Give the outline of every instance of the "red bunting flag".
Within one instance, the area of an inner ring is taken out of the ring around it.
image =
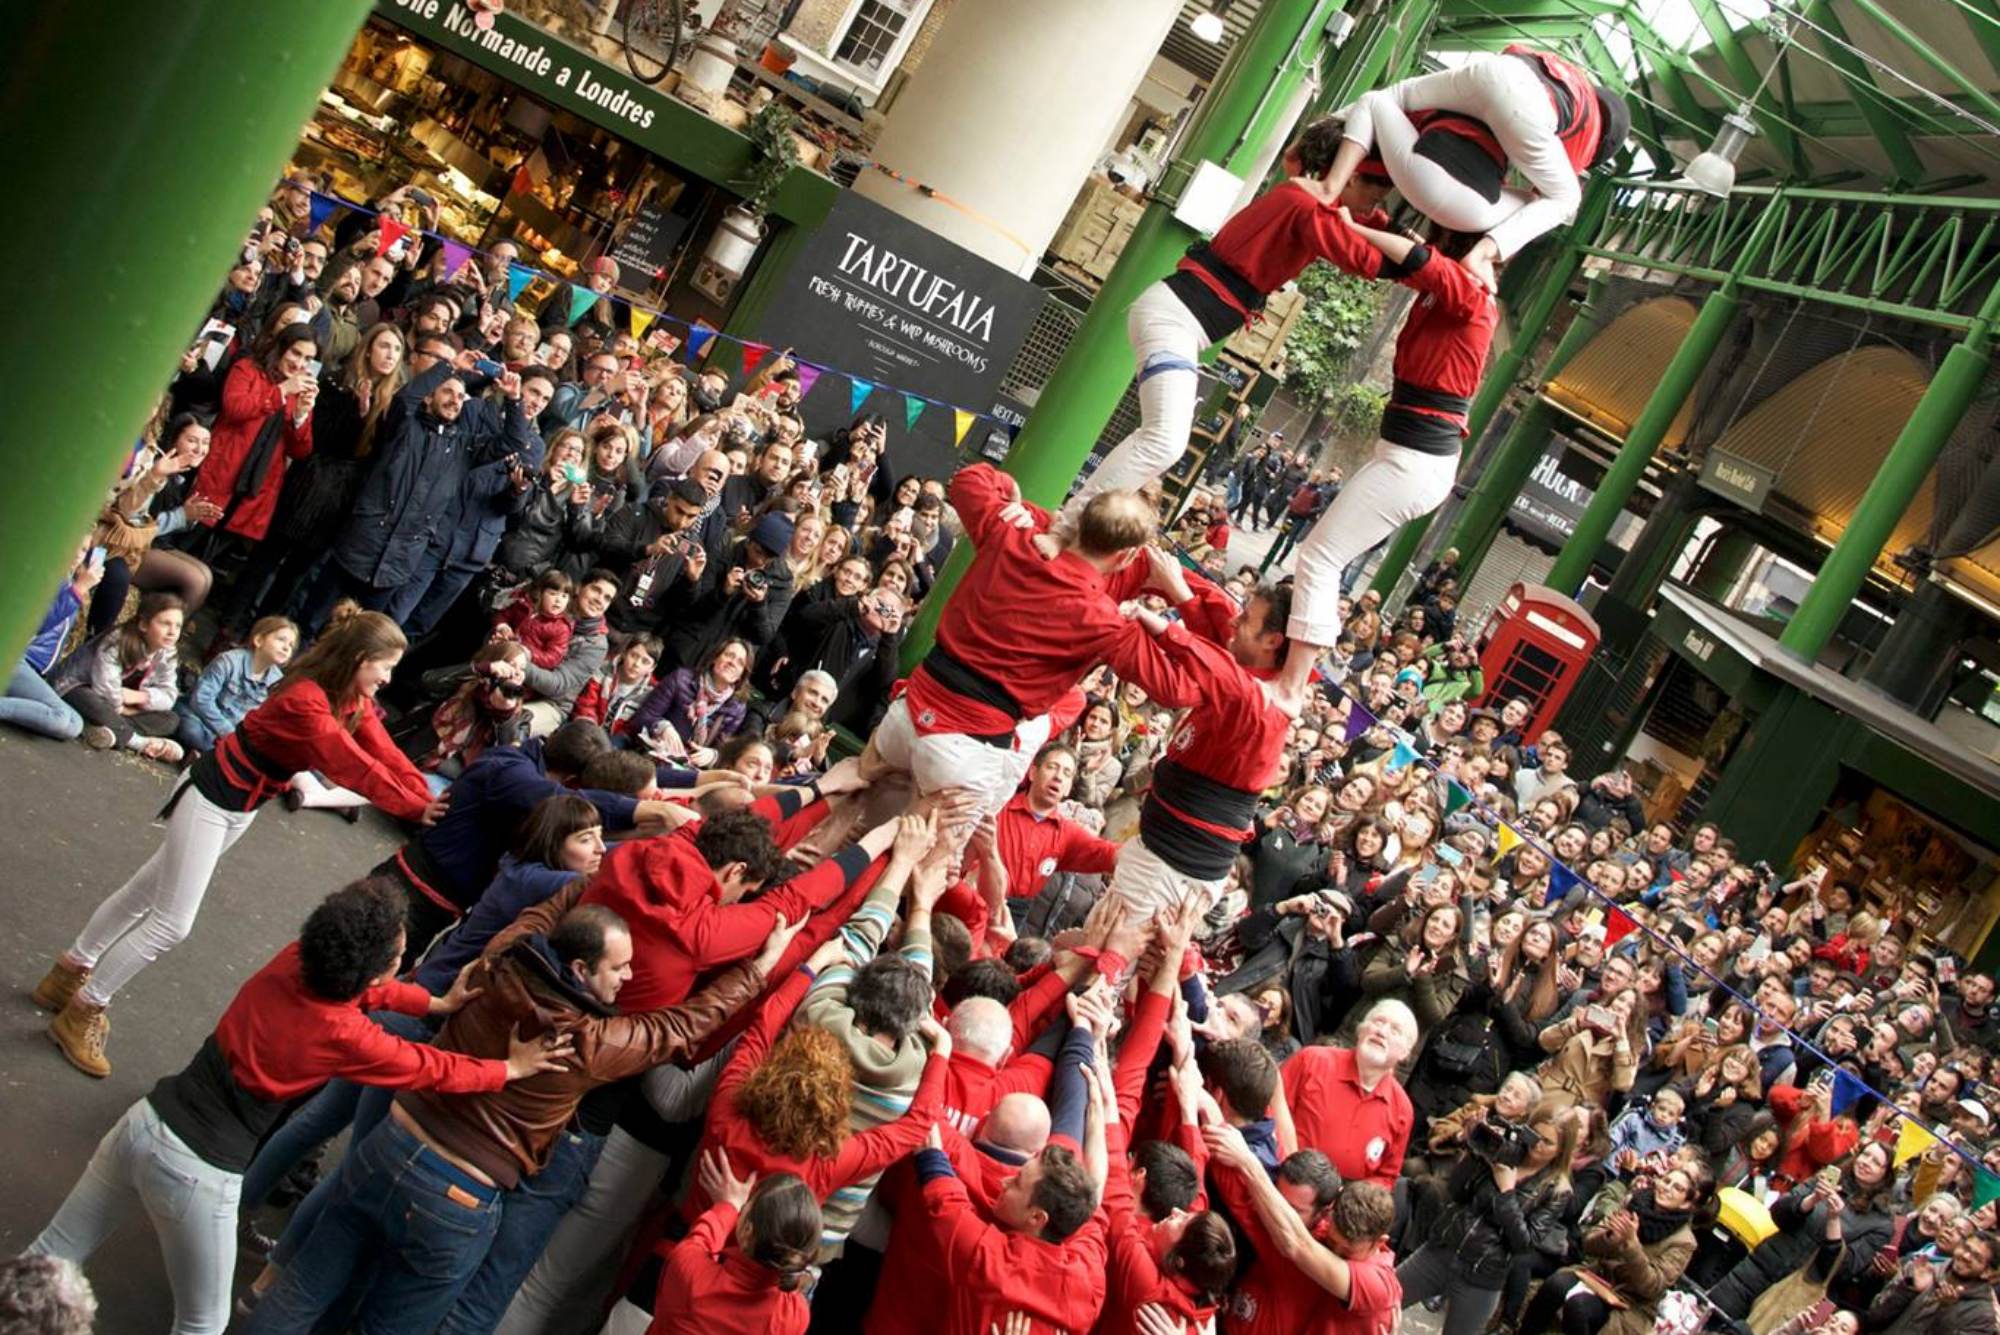
[[[386,255],[392,246],[411,231],[410,226],[396,219],[386,212],[379,215],[379,246],[378,253]]]

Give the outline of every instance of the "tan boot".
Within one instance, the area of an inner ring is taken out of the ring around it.
[[[107,1077],[111,1072],[111,1066],[105,1054],[109,1025],[108,1016],[104,1008],[90,1006],[79,999],[72,999],[51,1024],[47,1033],[71,1064],[87,1074],[97,1078]]]
[[[62,1012],[91,973],[88,967],[72,965],[66,956],[59,956],[47,973],[34,989],[32,999],[37,1006],[52,1012]]]

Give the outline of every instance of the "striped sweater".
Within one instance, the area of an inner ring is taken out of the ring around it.
[[[818,976],[793,1020],[831,1031],[843,1041],[853,1061],[855,1080],[849,1126],[853,1134],[898,1120],[909,1110],[926,1064],[928,1048],[914,1031],[893,1048],[857,1028],[846,994],[859,968],[873,959],[894,927],[904,878],[886,874],[840,931],[850,962],[834,965]],[[822,1264],[838,1256],[880,1175],[839,1188],[823,1203]],[[933,969],[932,944],[927,925],[906,930],[899,953],[919,966],[929,978]]]

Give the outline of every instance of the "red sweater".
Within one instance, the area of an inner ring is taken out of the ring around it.
[[[279,386],[252,357],[238,359],[224,378],[219,413],[212,431],[210,452],[197,473],[190,494],[221,506],[228,515],[225,530],[253,540],[264,538],[275,511],[289,460],[307,457],[313,447],[311,415],[297,422]],[[260,430],[274,414],[282,414],[282,427],[258,486],[230,508]]]
[[[608,854],[580,900],[584,904],[602,904],[616,911],[630,926],[640,967],[620,995],[620,1007],[631,1013],[676,1005],[688,997],[701,973],[755,955],[782,913],[791,923],[836,901],[866,877],[872,882],[886,862],[868,859],[863,849],[854,845],[752,900],[724,905],[721,886],[691,838],[677,836],[627,841]]]
[[[1293,1055],[1281,1069],[1283,1088],[1293,1116],[1300,1148],[1318,1149],[1327,1155],[1343,1180],[1367,1180],[1391,1189],[1401,1169],[1413,1123],[1413,1108],[1394,1074],[1385,1075],[1372,1091],[1364,1091],[1359,1083],[1354,1053],[1349,1049],[1313,1045]]]
[[[999,520],[1000,511],[1018,498],[1012,478],[981,462],[954,474],[949,496],[977,553],[945,609],[937,630],[938,652],[1007,691],[1025,720],[1051,712],[1092,665],[1113,658],[1113,646],[1148,639],[1141,628],[1119,615],[1117,602],[1137,591],[1145,576],[1146,562],[1136,561],[1110,580],[1071,551],[1048,561],[1033,547],[1032,538],[1049,525],[1048,513],[1030,505],[1036,525],[1019,529]],[[928,661],[911,675],[906,696],[917,733],[1011,734],[1017,723],[1005,710],[959,693],[938,677]]]
[[[804,1293],[779,1290],[774,1271],[748,1257],[732,1239],[739,1214],[735,1206],[722,1201],[707,1208],[682,1242],[659,1247],[666,1259],[648,1335],[803,1335],[810,1323],[810,1307]]]
[[[1324,259],[1359,277],[1376,278],[1382,255],[1339,216],[1338,205],[1324,204],[1302,187],[1287,181],[1259,196],[1226,221],[1208,244],[1207,252],[1247,281],[1257,292],[1268,295],[1294,279],[1315,259]],[[1229,307],[1247,316],[1249,308],[1195,258],[1184,258],[1177,268],[1192,273]],[[1376,209],[1356,220],[1366,225],[1385,229],[1391,224],[1386,214]]]
[[[1106,1290],[1105,1218],[1101,1210],[1064,1241],[1053,1243],[981,1219],[967,1190],[941,1151],[925,1150],[917,1163],[926,1214],[943,1258],[949,1286],[947,1305],[931,1313],[931,1329],[950,1335],[985,1335],[1018,1311],[1030,1315],[1034,1332],[1090,1331],[1103,1308]]]
[[[1851,1118],[1800,1121],[1809,1106],[1805,1090],[1789,1085],[1776,1085],[1768,1093],[1769,1106],[1784,1135],[1785,1147],[1778,1166],[1778,1173],[1794,1182],[1803,1181],[1821,1168],[1838,1161],[1854,1149],[1859,1140],[1859,1130]]]
[[[941,1242],[930,1226],[913,1159],[905,1158],[882,1175],[878,1195],[893,1219],[885,1252],[884,1274],[894,1276],[894,1282],[879,1285],[863,1326],[867,1335],[926,1335],[935,1328],[934,1315],[949,1305],[951,1280]],[[996,1157],[948,1126],[941,1132],[946,1152],[979,1218],[992,1222],[992,1203],[1022,1164]]]
[[[724,1150],[737,1175],[788,1172],[798,1175],[822,1202],[835,1190],[881,1173],[888,1165],[920,1146],[938,1114],[946,1061],[931,1055],[909,1110],[902,1118],[847,1137],[837,1154],[799,1159],[784,1155],[767,1145],[737,1107],[736,1093],[767,1055],[813,982],[813,974],[801,966],[762,1005],[719,1078],[707,1121],[701,1148]],[[712,1204],[698,1185],[689,1194],[684,1210],[692,1219]]]
[[[421,771],[392,743],[371,701],[357,700],[347,712],[337,715],[322,686],[303,680],[280,688],[244,718],[236,730],[218,746],[215,759],[227,776],[255,777],[240,749],[245,745],[269,763],[291,773],[316,769],[335,784],[355,791],[392,816],[412,822],[421,819],[432,798]]]
[[[1393,372],[1395,381],[1382,426],[1383,439],[1434,453],[1455,453],[1465,433],[1470,402],[1477,393],[1497,323],[1497,300],[1461,265],[1427,246],[1411,253],[1412,269],[1399,280],[1418,293],[1398,337]]]
[[[1262,1223],[1250,1190],[1235,1168],[1223,1168],[1213,1176],[1216,1190],[1248,1238],[1257,1258],[1240,1274],[1225,1311],[1224,1330],[1231,1335],[1389,1335],[1401,1306],[1402,1290],[1395,1274],[1395,1256],[1384,1240],[1370,1256],[1350,1262],[1351,1291],[1344,1304],[1285,1258]]]

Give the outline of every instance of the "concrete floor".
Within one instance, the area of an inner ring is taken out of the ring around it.
[[[331,813],[267,807],[219,868],[191,938],[127,987],[112,1007],[111,1078],[93,1081],[69,1066],[42,1033],[48,1019],[27,996],[54,954],[70,942],[97,903],[149,856],[161,837],[150,821],[171,787],[168,769],[126,754],[102,753],[0,729],[0,791],[7,809],[7,833],[0,837],[0,1111],[9,1139],[4,1192],[0,1192],[0,1254],[16,1253],[42,1229],[83,1169],[101,1135],[162,1076],[179,1070],[193,1055],[241,983],[295,935],[307,912],[325,893],[372,866],[401,841],[392,822],[371,810],[352,826]],[[165,1328],[172,1307],[154,1237],[141,1222],[113,1236],[86,1268],[101,1301],[97,1331],[134,1333]]]

